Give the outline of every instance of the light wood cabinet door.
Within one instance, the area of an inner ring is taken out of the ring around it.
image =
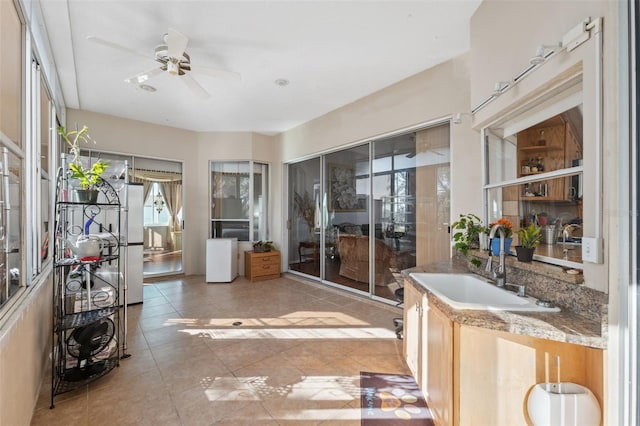
[[[437,425],[454,425],[454,386],[453,373],[454,339],[453,325],[451,320],[430,303],[426,312],[426,337],[425,342],[426,366],[423,366],[425,373],[423,390],[426,389],[426,398]]]
[[[489,425],[501,426],[527,425],[528,419],[526,404],[529,392],[535,384],[548,381],[555,382],[560,381],[578,383],[591,389],[602,404],[602,350],[566,343],[460,325],[458,334],[459,348],[457,364],[457,392],[459,400],[458,416],[460,425]],[[560,361],[559,368],[557,361],[558,357]]]
[[[420,382],[421,371],[420,366],[420,347],[422,343],[422,317],[421,312],[424,295],[415,286],[411,280],[406,279],[404,289],[404,342],[403,340],[405,358],[408,366],[417,382]],[[422,383],[417,384],[422,388]]]

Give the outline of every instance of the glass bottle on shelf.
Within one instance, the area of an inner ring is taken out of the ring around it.
[[[538,157],[537,160],[537,165],[536,165],[538,172],[540,172],[544,171],[544,166],[542,161],[542,157]]]

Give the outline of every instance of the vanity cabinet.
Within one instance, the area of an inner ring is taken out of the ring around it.
[[[460,324],[452,320],[433,303],[425,293],[408,278],[405,282],[405,354],[410,368],[423,392],[434,417],[435,425],[527,425],[526,403],[529,391],[535,384],[545,382],[573,382],[590,388],[602,406],[603,396],[603,351],[589,347]]]
[[[451,397],[453,393],[453,347],[451,343],[453,339],[453,324],[442,312],[429,304],[426,294],[418,289],[410,280],[405,280],[404,305],[404,347],[406,361],[418,384],[422,390],[437,424],[453,424],[453,401]]]

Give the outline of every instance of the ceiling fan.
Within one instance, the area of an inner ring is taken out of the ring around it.
[[[165,72],[172,76],[179,77],[190,90],[197,96],[204,99],[211,95],[189,74],[193,72],[204,74],[219,78],[234,80],[240,79],[240,74],[230,71],[191,65],[191,57],[186,53],[186,48],[190,38],[169,27],[168,33],[164,34],[161,43],[155,49],[153,59],[161,64],[160,66],[137,74],[125,79],[125,82],[140,85],[155,76]],[[110,41],[94,36],[87,36],[88,40],[102,45],[149,59],[148,55],[142,54],[137,51]]]

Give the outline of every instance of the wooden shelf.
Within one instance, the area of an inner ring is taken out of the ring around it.
[[[540,146],[530,146],[517,148],[520,150],[518,151],[527,152],[538,152],[557,151],[561,151],[565,148],[556,146],[538,145]]]
[[[520,177],[535,175],[541,174],[545,172],[530,172],[528,173],[521,173]]]
[[[573,203],[577,203],[577,201],[564,199],[555,198],[538,196],[526,196],[522,195],[520,198],[521,201],[542,202],[556,202]]]

